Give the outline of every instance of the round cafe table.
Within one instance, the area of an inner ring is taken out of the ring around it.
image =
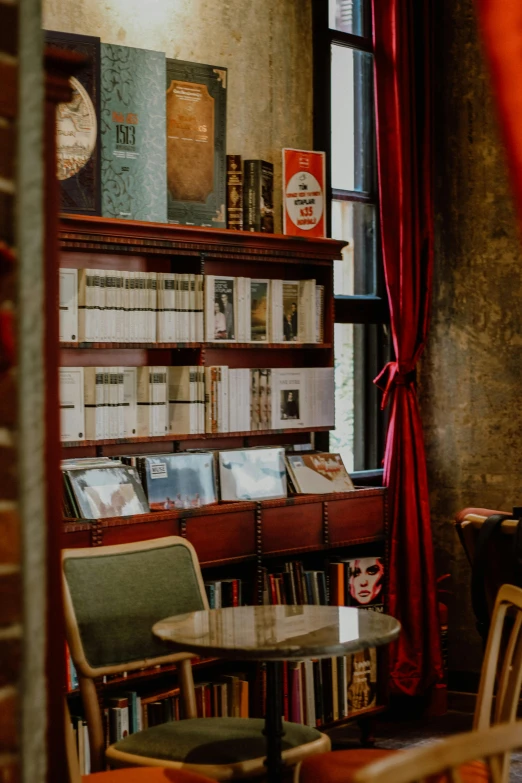
[[[266,764],[269,782],[276,783],[282,779],[281,741],[283,736],[281,662],[341,656],[369,648],[388,644],[397,638],[401,624],[390,616],[372,611],[346,607],[277,605],[273,606],[249,606],[200,611],[174,616],[157,622],[153,627],[153,633],[177,650],[230,659],[265,661],[267,676],[265,730],[267,745]]]

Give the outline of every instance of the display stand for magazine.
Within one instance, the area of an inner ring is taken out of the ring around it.
[[[334,326],[333,261],[341,258],[342,242],[331,240],[306,240],[274,235],[65,215],[60,223],[60,269],[98,269],[193,273],[212,276],[299,281],[314,279],[323,289],[322,342],[245,342],[211,341],[184,343],[62,343],[59,350],[61,367],[221,366],[232,368],[333,368],[333,332]],[[252,588],[245,601],[263,601],[263,573],[285,558],[307,558],[315,569],[328,559],[345,557],[351,546],[379,545],[386,564],[386,497],[384,488],[360,488],[349,492],[309,495],[293,495],[282,499],[215,504],[200,508],[176,508],[128,517],[112,517],[87,520],[65,519],[62,530],[62,547],[100,546],[174,535],[185,536],[195,547],[206,579],[239,574]],[[271,429],[72,441],[62,444],[62,458],[171,453],[195,448],[228,449],[259,446],[315,443],[326,451],[329,426]],[[363,739],[369,740],[369,719],[386,707],[385,655],[381,655],[377,704],[344,720],[363,719]],[[170,672],[166,668],[136,672],[124,682],[157,680]],[[122,679],[100,683],[100,698],[110,697],[122,685]],[[224,290],[222,311],[215,328],[224,335],[227,329],[227,296]],[[295,396],[285,395],[285,415],[295,419]],[[216,661],[195,664],[208,669],[222,666]],[[286,329],[296,331],[289,312]]]

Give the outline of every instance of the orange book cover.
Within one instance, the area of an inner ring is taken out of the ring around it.
[[[325,163],[325,152],[306,151],[291,149],[283,149],[283,234],[306,237],[317,237],[321,238],[326,236]]]

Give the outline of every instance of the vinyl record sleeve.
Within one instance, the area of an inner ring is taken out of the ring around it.
[[[217,502],[216,484],[214,474],[214,459],[212,453],[207,452],[189,454],[185,453],[145,456],[138,459],[140,471],[147,494],[151,511],[160,511],[170,509],[190,509],[197,508]]]
[[[138,473],[133,467],[127,466],[68,469],[64,471],[67,475],[82,518],[88,519],[130,516],[136,514],[149,513],[149,507]]]
[[[219,454],[221,501],[245,501],[287,497],[287,487],[283,448],[222,451]]]
[[[290,454],[286,456],[287,464],[293,478],[297,491],[301,493],[315,493],[320,494],[324,493],[352,491],[355,487],[345,468],[340,455],[336,454],[319,453],[298,455]]]

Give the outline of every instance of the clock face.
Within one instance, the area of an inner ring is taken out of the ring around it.
[[[70,83],[73,90],[72,100],[68,103],[60,103],[57,108],[57,176],[59,180],[65,180],[75,175],[83,168],[90,158],[95,148],[97,135],[97,124],[96,113],[92,102],[86,90],[78,80],[72,77]]]

